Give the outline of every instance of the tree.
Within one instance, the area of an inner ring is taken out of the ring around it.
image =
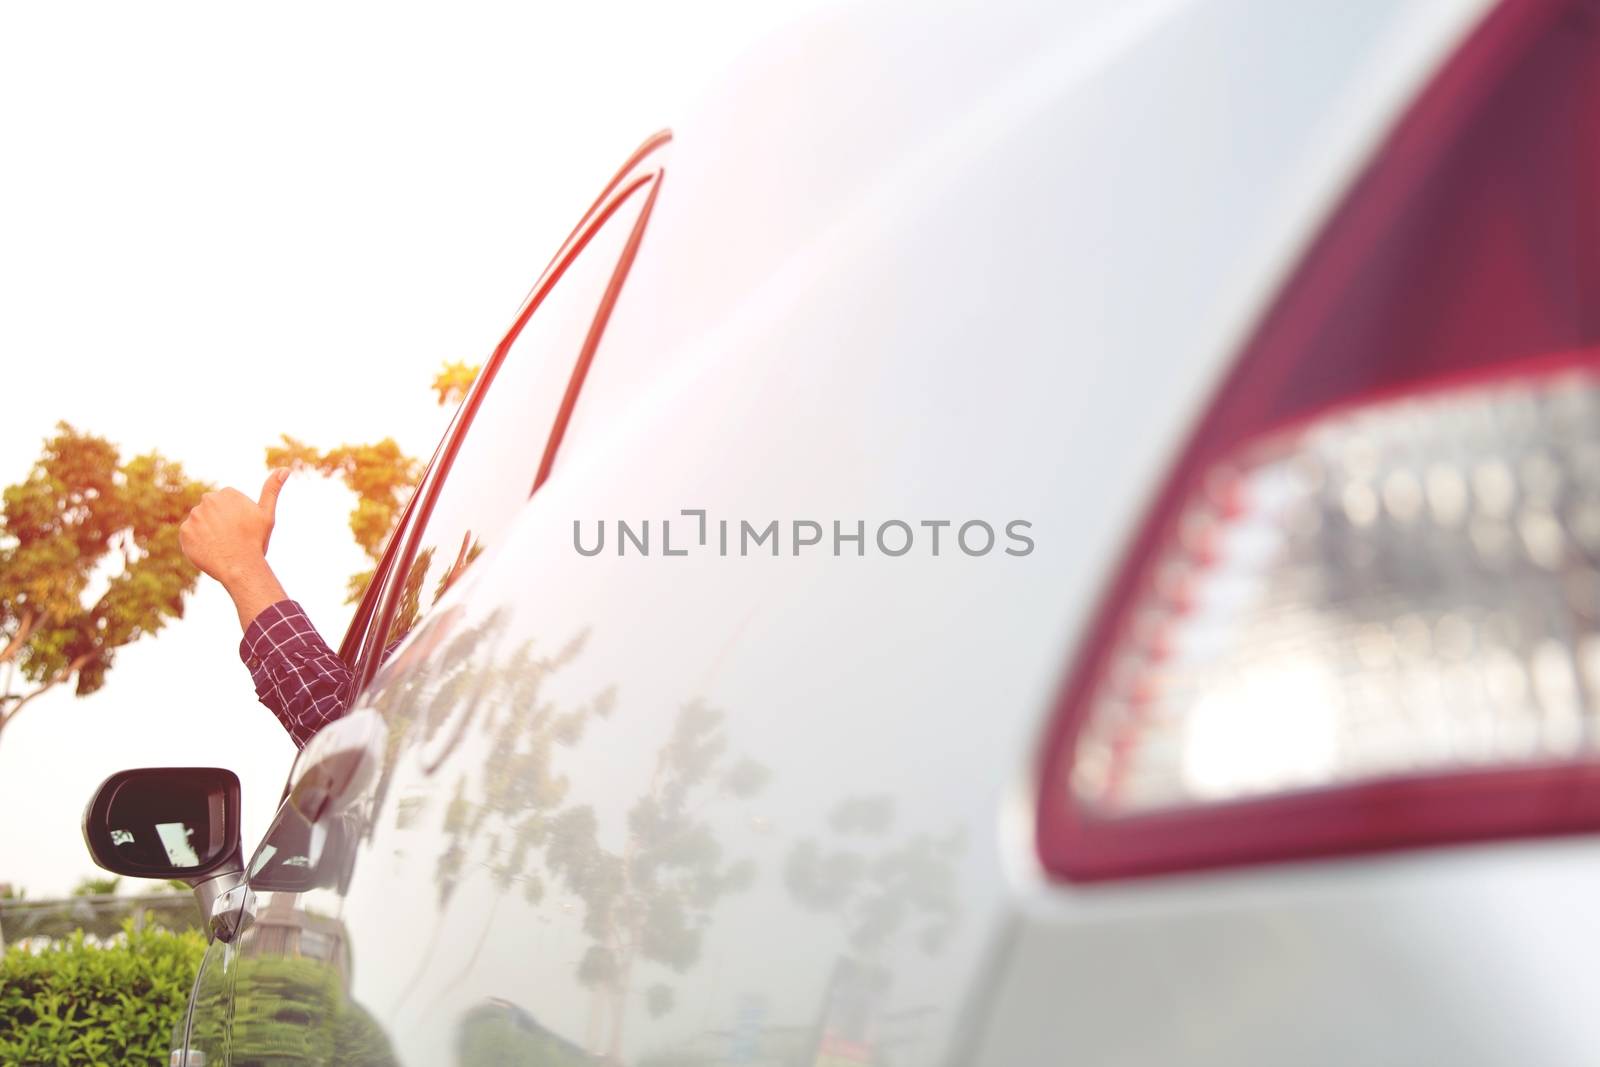
[[[374,564],[349,578],[346,603],[358,603],[371,582],[386,543],[422,473],[422,462],[405,454],[392,437],[370,444],[342,445],[324,452],[284,433],[279,444],[266,449],[266,461],[269,468],[284,467],[297,471],[310,471],[326,477],[338,477],[356,496],[356,504],[350,515],[349,526],[357,544]],[[463,401],[481,367],[457,362],[444,364],[431,385],[441,406]]]
[[[81,879],[71,892],[71,896],[76,897],[107,895],[116,894],[122,878],[115,876],[88,876]]]
[[[0,518],[0,666],[6,672],[0,690],[0,734],[37,696],[74,679],[77,696],[87,695],[102,687],[119,648],[162,628],[169,619],[182,617],[185,596],[194,589],[199,572],[184,557],[178,543],[178,526],[209,486],[186,477],[181,466],[153,452],[122,461],[115,445],[61,422],[25,480],[4,490]],[[103,593],[86,605],[85,594],[109,574]]]
[[[436,392],[439,405],[443,406],[453,403],[460,403],[466,396],[481,369],[481,365],[454,362],[444,364],[432,383],[432,387]]]
[[[420,461],[406,455],[392,438],[365,445],[343,445],[323,452],[288,435],[281,435],[282,445],[267,448],[267,466],[314,472],[327,477],[339,477],[358,499],[348,522],[355,541],[373,562],[373,567],[352,576],[347,587],[347,603],[359,602],[370,583],[387,539],[422,472]]]

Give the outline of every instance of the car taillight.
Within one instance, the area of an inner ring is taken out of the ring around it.
[[[1600,346],[1600,52],[1593,4],[1503,2],[1466,41],[1396,128],[1291,278],[1218,391],[1143,523],[1075,662],[1047,737],[1040,779],[1038,846],[1048,873],[1083,880],[1514,835],[1600,829]]]

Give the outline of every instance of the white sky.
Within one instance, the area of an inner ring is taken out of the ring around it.
[[[389,5],[364,12],[327,5],[9,5],[0,15],[0,484],[21,480],[58,419],[116,441],[127,455],[156,448],[203,479],[255,493],[265,475],[262,449],[284,431],[321,446],[394,436],[413,454],[429,455],[449,413],[434,405],[427,383],[444,359],[480,359],[499,337],[541,266],[610,173],[647,134],[672,122],[744,40],[799,6],[715,0],[670,4],[613,2],[421,11]],[[65,891],[94,870],[80,838],[82,808],[100,779],[125,766],[211,764],[234,768],[244,782],[246,847],[263,831],[293,756],[292,744],[255,697],[236,652],[240,629],[226,594],[205,578],[183,621],[121,652],[102,692],[80,700],[65,689],[34,702],[0,738],[0,877],[37,897]],[[334,644],[350,612],[341,602],[345,578],[363,564],[345,526],[350,499],[341,486],[297,476],[283,490],[270,561]]]

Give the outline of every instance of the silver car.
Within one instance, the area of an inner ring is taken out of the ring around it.
[[[173,1063],[503,1065],[1565,1064],[1600,1060],[1600,604],[1600,9],[1578,0],[1078,1],[977,9],[847,7],[769,40],[718,95],[629,158],[553,257],[444,439],[340,648],[361,683],[355,707],[302,749],[265,840],[239,842],[236,782],[218,769],[136,770],[107,783],[85,824],[104,866],[194,883],[214,931]]]

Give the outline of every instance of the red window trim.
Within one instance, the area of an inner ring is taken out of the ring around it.
[[[377,671],[384,636],[392,625],[399,598],[377,588],[393,575],[410,567],[443,484],[486,393],[523,328],[597,232],[644,186],[660,179],[658,170],[626,180],[638,162],[670,140],[670,132],[663,131],[650,138],[623,166],[543,273],[511,326],[486,363],[462,407],[457,426],[450,433],[423,480],[414,522],[398,525],[384,557],[404,532],[405,541],[387,569],[377,572],[369,595],[385,597],[376,607],[377,619],[365,634],[355,667],[357,674],[355,692],[363,691]],[[597,347],[598,337],[591,324],[590,335],[574,363],[575,375],[580,361],[585,375],[593,354],[590,338]],[[575,396],[571,375],[558,421],[563,430]],[[613,288],[619,288],[615,272],[601,304],[607,318],[616,298]],[[638,220],[623,253],[630,262],[641,232]],[[553,456],[548,437],[540,470]],[[647,197],[641,219],[653,202],[653,192]]]

